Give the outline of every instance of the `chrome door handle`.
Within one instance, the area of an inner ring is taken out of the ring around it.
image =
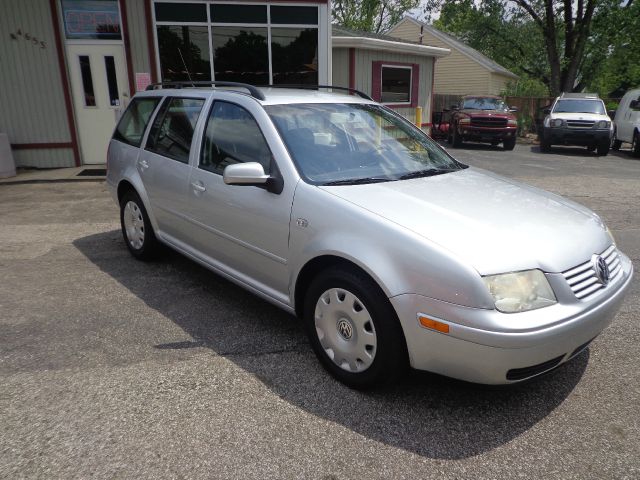
[[[147,161],[145,160],[140,160],[138,163],[139,167],[144,170],[150,167]]]
[[[193,188],[196,193],[201,193],[205,191],[206,191],[206,187],[200,182],[193,182],[191,184]]]

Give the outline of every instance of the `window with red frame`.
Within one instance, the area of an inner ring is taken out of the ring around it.
[[[373,63],[373,78],[372,92],[374,100],[392,106],[397,106],[414,107],[418,105],[419,65],[417,64],[378,61]]]

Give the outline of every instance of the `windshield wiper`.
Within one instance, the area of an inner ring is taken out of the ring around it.
[[[365,177],[363,178],[358,178],[337,180],[324,183],[323,186],[349,185],[356,185],[365,184],[387,182],[395,179],[384,177]]]
[[[430,169],[420,170],[408,173],[397,177],[397,180],[404,180],[423,177],[433,176],[450,172],[454,171],[454,169],[440,169],[432,168]]]

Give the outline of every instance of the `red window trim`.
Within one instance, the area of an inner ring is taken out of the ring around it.
[[[418,106],[419,86],[419,64],[387,61],[374,61],[372,64],[372,96],[375,101],[380,102],[381,100],[381,96],[382,66],[388,66],[411,67],[411,82],[410,103],[392,104],[385,104],[385,106],[393,108],[414,108]]]

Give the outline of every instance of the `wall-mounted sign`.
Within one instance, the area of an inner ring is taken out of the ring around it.
[[[62,8],[65,30],[65,35],[67,39],[96,39],[117,40],[121,39],[120,15],[117,0],[62,0]]]

